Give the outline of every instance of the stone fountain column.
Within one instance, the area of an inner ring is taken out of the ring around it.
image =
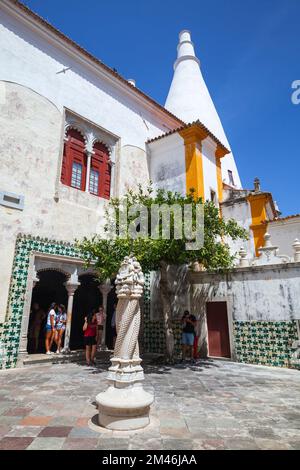
[[[102,351],[103,351],[107,350],[106,343],[106,337],[107,317],[107,303],[108,295],[111,290],[113,286],[110,284],[110,280],[109,279],[104,283],[102,283],[99,287],[99,289],[102,295],[102,303],[105,315],[105,319],[104,319],[102,336],[101,340],[101,344],[100,346]]]
[[[67,354],[71,352],[70,349],[71,326],[72,321],[73,305],[74,296],[75,292],[80,285],[80,283],[78,280],[77,276],[73,276],[75,277],[68,281],[64,284],[66,288],[68,293],[67,316],[67,320],[65,334],[63,353]]]
[[[144,391],[142,384],[144,377],[139,351],[138,338],[141,319],[140,305],[139,300],[143,293],[144,277],[140,265],[134,257],[125,257],[116,279],[116,291],[118,299],[116,319],[117,336],[113,358],[111,360],[112,364],[108,372],[109,387],[106,391],[97,395],[96,400],[99,411],[99,425],[112,430],[130,430],[142,428],[149,424],[149,418],[150,406],[153,401],[153,396]]]

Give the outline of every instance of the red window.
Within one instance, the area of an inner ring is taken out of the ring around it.
[[[75,188],[85,191],[86,180],[87,158],[85,152],[85,144],[84,139],[80,132],[74,129],[70,129],[67,133],[67,141],[65,142],[64,149],[61,178],[62,183]]]
[[[91,165],[91,169],[89,185],[89,189],[90,193],[97,195],[104,198],[109,199],[110,195],[111,171],[111,166],[109,162],[109,153],[107,147],[103,144],[99,142],[96,142],[93,147],[94,153],[92,156]]]
[[[64,151],[61,178],[62,183],[68,186],[85,191],[86,187],[87,167],[87,156],[85,152],[85,142],[83,137],[80,132],[74,129],[69,129],[67,133],[67,140],[64,146]],[[110,195],[111,167],[109,161],[109,152],[107,147],[102,143],[96,142],[93,147],[93,154],[91,158],[91,163],[90,176],[88,184],[88,189],[90,193],[109,200]]]

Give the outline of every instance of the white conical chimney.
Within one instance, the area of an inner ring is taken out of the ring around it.
[[[174,64],[174,75],[165,105],[165,108],[187,123],[195,121],[199,119],[226,147],[230,149],[230,147],[221,122],[202,75],[200,68],[200,60],[195,56],[194,46],[191,40],[191,33],[187,30],[182,30],[179,35],[179,43],[177,49],[177,58]],[[224,182],[229,182],[228,177],[228,170],[232,171],[235,186],[239,188],[241,184],[235,162],[231,153],[222,159],[222,173]]]

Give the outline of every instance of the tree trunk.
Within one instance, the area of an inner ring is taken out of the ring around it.
[[[173,363],[174,361],[174,344],[175,346],[174,334],[172,324],[171,294],[168,281],[167,264],[162,262],[160,272],[161,272],[160,287],[161,301],[162,299],[163,316],[165,333],[166,341],[166,347],[167,361]]]

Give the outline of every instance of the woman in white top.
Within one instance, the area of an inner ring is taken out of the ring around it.
[[[58,311],[56,317],[56,324],[55,341],[57,345],[57,349],[56,353],[58,354],[61,352],[61,348],[62,338],[66,327],[67,317],[65,306],[61,303],[58,307]]]
[[[45,329],[46,333],[45,342],[46,354],[48,355],[52,354],[50,350],[51,350],[52,345],[55,335],[56,313],[57,305],[56,303],[52,303],[49,310],[47,317],[47,320]]]

